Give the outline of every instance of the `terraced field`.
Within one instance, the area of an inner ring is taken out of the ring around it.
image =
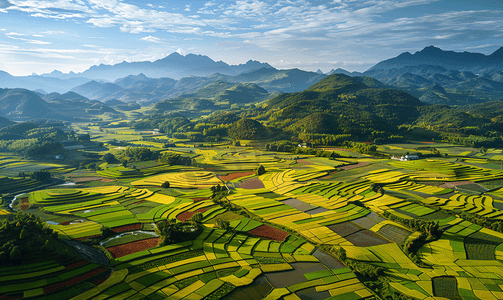
[[[38,261],[5,264],[0,267],[0,299],[313,299],[370,299],[379,296],[389,300],[393,293],[420,300],[442,297],[453,299],[503,299],[503,233],[498,232],[503,216],[503,185],[489,190],[462,189],[463,185],[503,179],[503,171],[469,165],[442,158],[404,162],[384,159],[355,158],[332,161],[325,158],[306,156],[300,163],[292,155],[258,151],[250,148],[225,146],[193,150],[198,167],[171,166],[150,162],[134,169],[108,164],[77,186],[56,186],[29,192],[19,200],[25,212],[35,214],[64,241],[76,249],[80,256],[66,259],[54,257]],[[164,244],[156,225],[168,221],[186,224],[198,216],[202,230],[190,240]],[[6,195],[37,187],[39,183],[29,178],[0,176],[0,194]],[[420,222],[438,222],[439,235],[422,244],[417,244],[423,229],[414,225]],[[0,219],[12,217],[15,213],[4,200]],[[471,157],[472,151],[451,150],[453,156]],[[380,270],[378,275],[367,275],[361,268]],[[260,165],[265,166],[266,173],[257,176],[254,171]],[[91,184],[105,177],[116,181],[101,182],[98,188]],[[419,245],[412,256],[407,249],[409,244]],[[355,168],[338,168],[342,165],[350,166],[359,160],[363,163]],[[491,149],[491,159],[497,159],[498,149]],[[390,146],[389,150],[400,151],[405,147]],[[386,282],[378,288],[375,282]],[[169,181],[169,188],[161,186]]]

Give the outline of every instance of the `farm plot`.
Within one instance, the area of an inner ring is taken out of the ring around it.
[[[148,178],[132,182],[131,184],[134,186],[156,186],[160,187],[164,182],[169,182],[171,187],[183,188],[187,189],[194,188],[210,188],[210,187],[218,184],[222,184],[221,180],[213,173],[209,172],[198,171],[196,172],[174,173],[169,173]]]
[[[376,232],[385,238],[398,244],[402,244],[411,233],[411,232],[405,229],[389,224],[384,226]]]
[[[483,260],[496,260],[495,251],[497,246],[503,243],[503,238],[498,237],[487,233],[480,232],[476,232],[464,238],[467,257],[468,259]]]
[[[456,278],[452,276],[442,276],[440,277],[436,277],[432,279],[433,287],[433,292],[435,296],[455,300],[462,300],[462,299],[458,292],[458,286]]]

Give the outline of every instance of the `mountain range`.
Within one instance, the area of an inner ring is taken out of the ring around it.
[[[230,65],[221,61],[214,61],[207,56],[192,54],[182,55],[176,52],[165,57],[154,61],[128,62],[125,61],[121,63],[113,65],[108,65],[102,64],[93,66],[81,73],[73,73],[65,74],[59,71],[54,71],[50,73],[40,75],[44,77],[55,77],[61,79],[67,79],[77,77],[84,77],[90,79],[112,81],[133,74],[138,74],[142,73],[149,77],[156,78],[167,77],[177,79],[188,76],[206,76],[218,73],[226,75],[235,75],[257,69],[264,68],[273,68],[267,63],[262,63],[258,61],[250,60],[246,64]]]
[[[238,75],[230,76],[218,73],[208,76],[203,77],[195,76],[189,76],[177,80],[169,78],[150,78],[142,73],[138,75],[130,75],[126,77],[117,79],[112,83],[105,82],[91,81],[73,88],[71,91],[82,95],[90,99],[104,101],[116,99],[125,102],[135,102],[144,105],[158,102],[191,93],[210,84],[221,81],[234,85],[243,83],[255,84],[266,90],[266,93],[283,92],[296,92],[301,91],[325,77],[327,75],[295,69],[287,70],[278,70],[274,68],[266,68],[262,68],[242,73]],[[189,98],[194,96],[189,95],[183,98]]]
[[[195,107],[212,107],[216,103],[241,104],[268,99],[279,93],[291,93],[300,92],[332,74],[342,74],[354,77],[360,77],[374,88],[395,88],[406,92],[429,104],[466,105],[503,99],[503,47],[489,55],[477,53],[445,51],[432,45],[412,54],[407,52],[378,63],[368,70],[362,73],[337,69],[324,74],[319,70],[315,72],[309,72],[296,69],[278,70],[268,64],[250,60],[246,64],[230,65],[220,61],[216,62],[206,56],[190,54],[184,55],[174,53],[160,60],[109,65],[94,66],[81,73],[63,73],[56,70],[48,74],[15,77],[5,72],[0,71],[0,84],[9,90],[1,92],[4,98],[2,110],[10,116],[42,116],[48,112],[59,113],[68,102],[61,102],[58,109],[49,105],[46,110],[39,100],[16,88],[23,88],[34,90],[37,98],[45,100],[48,92],[57,91],[57,95],[63,95],[68,91],[78,94],[81,99],[61,99],[57,100],[87,103],[82,108],[92,111],[87,105],[99,105],[95,100],[103,101],[118,100],[122,109],[135,109],[136,102],[143,106],[168,100],[173,104],[177,101],[188,101],[185,105],[175,104],[180,109],[191,109]],[[215,89],[214,93],[200,95],[208,85]],[[39,104],[41,108],[40,113],[29,112]],[[98,107],[98,111],[109,111],[113,107]],[[15,99],[16,104],[10,104],[4,99]],[[33,106],[25,101],[37,101]],[[49,99],[47,104],[56,100]],[[372,83],[369,78],[375,79]]]
[[[12,120],[21,121],[25,120],[38,119],[69,120],[69,121],[88,120],[105,113],[114,114],[120,114],[107,105],[97,100],[90,100],[82,96],[72,92],[68,92],[64,94],[52,93],[44,95],[24,89],[0,89],[0,116]]]
[[[477,53],[445,51],[433,46],[429,46],[413,54],[406,52],[396,57],[380,62],[368,70],[362,73],[356,72],[349,72],[342,69],[333,70],[327,74],[344,74],[350,76],[369,76],[391,87],[400,89],[414,95],[423,101],[432,104],[465,105],[503,99],[503,47],[488,55]]]

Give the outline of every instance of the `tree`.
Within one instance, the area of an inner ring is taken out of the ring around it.
[[[21,260],[22,256],[22,252],[18,249],[20,248],[16,246],[11,251],[9,255],[9,259],[12,261],[17,261]]]
[[[111,153],[107,153],[103,156],[102,160],[108,163],[116,163],[118,161],[115,156]]]
[[[30,177],[33,179],[43,182],[47,182],[52,180],[52,173],[46,170],[39,170],[41,171],[36,171],[31,174]]]
[[[29,235],[28,231],[24,228],[23,228],[20,233],[19,238],[21,240],[22,240],[26,239]]]
[[[161,186],[163,188],[169,188],[170,187],[170,183],[168,181],[164,181]]]
[[[231,229],[230,228],[230,222],[225,220],[223,220],[219,218],[220,219],[217,219],[216,227],[220,229],[227,230]]]
[[[259,176],[265,173],[266,172],[264,166],[262,165],[260,165],[255,172],[255,174]]]
[[[121,159],[121,164],[123,167],[127,167],[128,163],[129,162],[125,159],[123,159],[122,161]]]
[[[191,221],[197,223],[201,223],[203,219],[203,214],[200,212],[195,213],[191,218]]]

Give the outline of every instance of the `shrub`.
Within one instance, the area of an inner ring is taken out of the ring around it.
[[[256,175],[261,175],[265,173],[266,172],[264,167],[262,166],[264,165],[260,165],[255,172]]]
[[[164,188],[169,188],[170,187],[170,183],[167,181],[166,181],[162,183],[161,187]]]
[[[17,261],[21,260],[22,256],[22,254],[18,247],[14,247],[10,253],[9,255],[9,259],[12,261]]]

